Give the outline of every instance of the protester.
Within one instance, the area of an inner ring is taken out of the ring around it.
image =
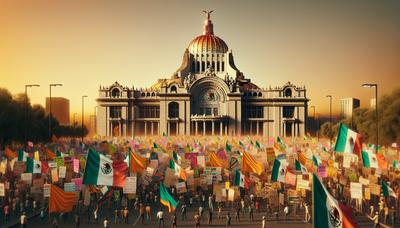
[[[164,214],[163,210],[159,210],[161,211],[158,211],[157,215],[158,223],[158,227],[161,228],[161,227],[164,228]]]

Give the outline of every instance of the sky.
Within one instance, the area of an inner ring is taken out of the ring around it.
[[[203,1],[105,1],[99,0],[37,1],[0,0],[0,87],[5,87],[14,94],[24,92],[24,85],[32,83],[42,86],[27,90],[33,104],[44,104],[51,83],[63,83],[62,87],[52,88],[52,95],[70,98],[71,114],[81,112],[81,95],[87,95],[85,109],[92,114],[100,85],[110,85],[116,81],[126,86],[149,87],[160,78],[169,78],[180,65],[184,51],[192,39],[201,34],[205,16],[202,10],[214,10],[211,16],[214,26],[214,33],[225,41],[233,52],[236,66],[259,87],[280,86],[289,81],[300,86],[306,86],[310,106],[315,105],[317,113],[323,115],[329,112],[328,94],[333,95],[333,112],[339,113],[339,98],[354,97],[361,99],[361,107],[368,107],[370,98],[374,98],[374,90],[360,87],[362,83],[379,83],[379,94],[389,93],[400,84],[400,1],[347,0],[343,1],[304,1],[300,0],[252,1],[219,0]]]

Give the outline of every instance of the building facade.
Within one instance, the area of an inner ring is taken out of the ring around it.
[[[355,109],[359,107],[360,107],[360,100],[355,98],[345,98],[340,100],[340,117],[343,118],[352,118],[354,110]]]
[[[203,34],[191,41],[184,52],[182,64],[169,79],[161,79],[149,88],[141,89],[121,85],[117,82],[109,86],[100,86],[99,90],[97,118],[97,134],[103,136],[127,136],[150,135],[250,135],[277,136],[304,136],[307,116],[307,105],[308,101],[305,87],[298,87],[289,82],[281,86],[265,88],[261,88],[251,82],[235,65],[232,51],[223,40],[213,33],[213,24],[210,18],[211,12],[207,12],[207,16],[204,22]]]
[[[70,123],[70,103],[68,99],[61,97],[51,97],[51,112],[53,117],[58,120],[59,124],[62,125],[69,125]],[[46,114],[50,113],[49,112],[49,105],[50,105],[49,101],[50,101],[49,97],[46,97],[45,108]]]

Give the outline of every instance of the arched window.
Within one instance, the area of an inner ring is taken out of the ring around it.
[[[149,98],[150,94],[149,91],[148,93],[147,91],[146,96],[148,96]]]
[[[177,89],[176,86],[171,86],[170,91],[172,93],[177,93]]]
[[[154,91],[151,95],[153,98],[155,95]]]
[[[260,91],[258,94],[259,97],[262,97],[262,93]]]
[[[114,97],[119,97],[120,95],[120,90],[117,88],[115,88],[111,90],[111,96]]]
[[[284,91],[284,97],[292,97],[292,90],[290,88],[286,88]]]
[[[257,95],[256,91],[255,93],[254,91],[253,96],[256,97]]]
[[[179,104],[176,102],[172,102],[168,104],[168,117],[171,118],[178,118],[179,116]]]

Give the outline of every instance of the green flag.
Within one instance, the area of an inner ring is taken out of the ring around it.
[[[163,205],[168,207],[170,212],[174,211],[178,203],[175,200],[169,193],[163,183],[161,181],[160,186],[160,201]]]

